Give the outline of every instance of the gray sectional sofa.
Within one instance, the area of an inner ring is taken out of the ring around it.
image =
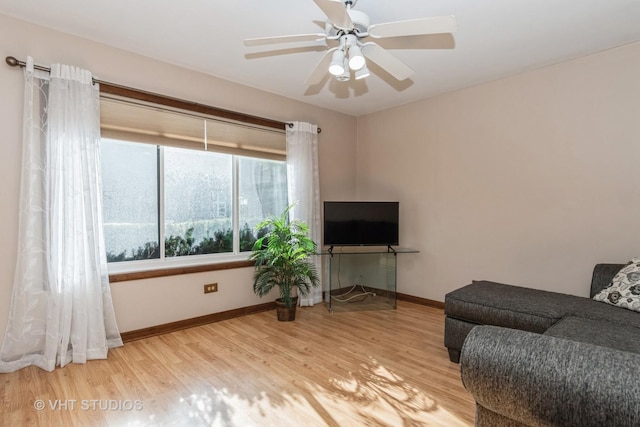
[[[476,400],[476,426],[640,426],[640,313],[587,298],[484,281],[478,281],[445,295],[445,343],[452,361],[461,363],[461,374],[464,385]],[[591,297],[607,286],[624,264],[599,264],[594,267],[590,293]]]

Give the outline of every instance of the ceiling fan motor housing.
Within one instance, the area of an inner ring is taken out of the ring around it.
[[[370,19],[368,15],[364,12],[358,11],[352,9],[348,9],[347,11],[352,21],[354,26],[354,30],[355,34],[362,33],[366,33],[370,25]]]

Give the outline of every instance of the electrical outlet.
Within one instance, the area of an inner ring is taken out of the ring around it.
[[[214,283],[210,284],[205,284],[204,287],[204,294],[216,292],[218,291],[218,285],[217,283]]]

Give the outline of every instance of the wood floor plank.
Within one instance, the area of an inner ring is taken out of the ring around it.
[[[9,374],[0,374],[0,425],[77,425],[110,426],[128,425],[217,426],[473,426],[474,402],[461,384],[458,365],[449,362],[443,343],[444,310],[399,300],[397,309],[329,313],[324,305],[298,308],[296,322],[277,322],[274,311],[263,312],[131,342],[111,351],[107,360],[91,361],[84,365],[70,365],[50,373],[31,367]],[[45,403],[44,409],[36,410],[37,399]]]

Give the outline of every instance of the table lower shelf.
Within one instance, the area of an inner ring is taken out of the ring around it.
[[[330,296],[331,300],[326,303],[328,308],[332,312],[363,311],[371,310],[392,309],[396,308],[396,294],[387,290],[361,286],[354,286],[352,287],[332,290]]]

